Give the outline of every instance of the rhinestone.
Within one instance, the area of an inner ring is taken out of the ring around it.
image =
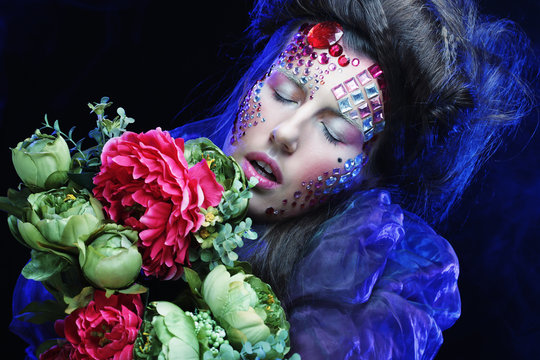
[[[357,177],[361,172],[362,168],[360,165],[359,167],[355,168],[352,172],[351,174],[353,177]]]
[[[333,171],[333,175],[339,175],[340,173],[340,168],[334,168]]]
[[[363,123],[363,129],[364,133],[369,130],[373,127],[372,121],[372,117],[370,116],[363,120],[362,125]]]
[[[346,183],[351,179],[351,175],[350,174],[346,174],[341,176],[339,181],[341,185],[342,184]]]
[[[345,55],[341,55],[338,59],[338,64],[342,67],[343,67],[347,66],[350,62],[349,58]]]
[[[332,63],[330,64],[329,64],[328,68],[330,71],[334,71],[337,67],[336,68],[336,64]]]
[[[296,191],[294,194],[294,198],[297,199],[299,199],[300,198],[302,194],[301,191]]]
[[[356,76],[362,86],[366,85],[371,80],[369,76],[367,71],[363,71],[357,75]]]
[[[368,116],[372,113],[371,112],[367,103],[363,103],[358,106],[358,109],[361,117],[364,118],[367,116]]]
[[[364,133],[364,142],[370,141],[373,136],[373,129],[371,129],[369,130],[368,131]]]
[[[385,126],[385,122],[384,121],[374,124],[374,132],[375,134],[379,133],[383,131]]]
[[[336,183],[337,179],[336,177],[332,176],[328,178],[325,183],[326,185],[326,186],[330,187],[334,185]]]
[[[341,112],[344,113],[348,112],[348,111],[352,110],[352,106],[350,102],[349,97],[347,97],[338,101],[338,105]]]
[[[336,100],[340,100],[342,98],[347,95],[347,93],[343,84],[340,84],[335,87],[331,89],[331,90],[334,95],[336,99]]]
[[[353,167],[355,164],[354,160],[353,159],[349,159],[345,162],[344,167],[345,171],[349,172]]]
[[[315,48],[327,48],[332,45],[338,42],[341,38],[343,34],[343,29],[339,23],[335,22],[326,21],[326,22],[319,23],[312,27],[309,31],[307,37],[307,42]]]
[[[375,79],[382,75],[382,70],[378,64],[374,64],[371,66],[367,68],[369,69],[367,69],[372,76]]]
[[[357,167],[362,165],[363,161],[363,156],[364,155],[360,154],[358,155],[357,155],[355,159],[355,163]]]
[[[328,51],[331,56],[336,57],[340,56],[343,52],[343,50],[342,46],[338,44],[335,44],[331,46]]]
[[[359,65],[360,61],[358,58],[354,58],[351,62],[351,65],[356,67],[357,66]]]
[[[327,54],[328,53],[321,53],[319,57],[318,58],[319,62],[322,64],[328,64],[329,60],[329,58]]]
[[[355,120],[359,118],[360,116],[358,110],[355,109],[355,110],[350,111],[348,114],[349,119],[351,120]]]
[[[382,122],[384,120],[382,111],[379,111],[374,114],[374,118],[373,122],[376,123]]]
[[[365,99],[362,91],[360,89],[350,94],[354,104],[357,105],[365,101]]]
[[[379,96],[377,96],[370,100],[372,109],[374,111],[381,109],[382,107],[381,101]]]
[[[378,91],[374,83],[371,84],[367,85],[364,89],[366,92],[367,97],[371,99],[372,98],[378,95]]]
[[[354,77],[353,77],[343,83],[348,92],[350,93],[360,88],[356,81]]]

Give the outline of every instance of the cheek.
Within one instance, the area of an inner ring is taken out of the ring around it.
[[[342,192],[359,182],[361,178],[360,174],[363,166],[367,160],[363,154],[358,155],[350,158],[335,158],[324,161],[318,161],[314,164],[307,165],[295,171],[290,190],[279,206],[268,211],[267,214],[279,215],[296,214],[316,207],[321,204],[326,202],[333,196]]]

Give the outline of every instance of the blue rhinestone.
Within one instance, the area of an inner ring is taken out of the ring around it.
[[[354,177],[358,176],[361,172],[362,168],[360,165],[359,167],[357,167],[352,171],[351,175]]]
[[[337,179],[337,178],[332,176],[328,178],[325,183],[328,187],[332,186],[336,183]]]
[[[352,169],[355,164],[355,163],[353,159],[349,159],[345,162],[344,167],[346,172],[348,172]]]
[[[351,179],[351,175],[349,174],[345,174],[340,177],[340,184],[342,184],[346,183]]]

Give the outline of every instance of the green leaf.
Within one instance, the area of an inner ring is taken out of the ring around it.
[[[64,258],[48,252],[33,251],[31,261],[26,264],[21,273],[25,278],[37,281],[45,281],[66,268],[69,263]]]
[[[17,317],[17,319],[35,324],[42,324],[64,318],[65,316],[64,309],[66,304],[51,300],[46,300],[41,302],[32,302],[25,307],[19,314]]]

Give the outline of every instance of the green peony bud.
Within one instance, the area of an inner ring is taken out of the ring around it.
[[[12,151],[12,159],[16,172],[27,187],[34,191],[41,191],[56,188],[65,184],[68,179],[67,173],[71,164],[71,160],[70,151],[64,139],[60,136],[54,136],[42,134],[37,129],[35,134],[31,137],[19,143]]]
[[[29,194],[28,199],[29,206],[21,218],[16,218],[12,215],[9,220],[10,228],[16,237],[34,250],[50,252],[66,258],[71,261],[73,255],[78,255],[78,241],[85,242],[91,234],[101,226],[104,216],[101,204],[86,190],[77,190],[66,187],[38,193]]]
[[[161,343],[160,353],[157,359],[166,359],[199,360],[199,344],[194,323],[191,317],[185,314],[185,312],[177,306],[169,302],[161,301],[151,302],[151,308],[155,310],[156,314],[152,319],[153,331]]]
[[[239,272],[232,276],[223,265],[219,265],[212,270],[207,276],[202,285],[202,295],[216,319],[226,331],[230,342],[234,345],[240,346],[247,341],[254,343],[264,340],[270,335],[270,329],[265,323],[266,315],[265,311],[260,309],[261,305],[256,293],[246,280],[253,275],[251,275]]]
[[[108,224],[97,232],[88,240],[89,244],[84,251],[80,251],[79,262],[86,278],[96,286],[103,289],[121,289],[127,287],[132,284],[140,272],[142,261],[142,257],[137,248],[138,235],[137,231],[122,226],[117,224]]]

